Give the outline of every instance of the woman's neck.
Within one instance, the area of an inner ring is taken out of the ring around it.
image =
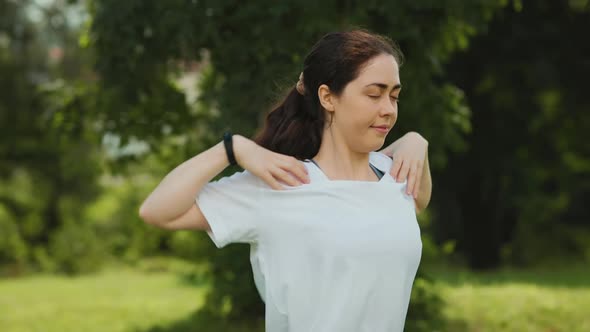
[[[319,151],[313,158],[320,166],[326,175],[332,180],[350,180],[371,181],[375,181],[375,175],[369,165],[369,153],[360,152],[356,152],[349,148],[344,139],[337,139],[332,131],[326,130],[323,136]]]

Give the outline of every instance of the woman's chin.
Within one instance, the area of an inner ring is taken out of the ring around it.
[[[363,148],[363,152],[367,153],[376,151],[381,149],[383,146],[385,142],[386,141],[384,141],[379,144],[374,144],[364,149]]]

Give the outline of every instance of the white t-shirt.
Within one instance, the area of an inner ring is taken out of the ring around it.
[[[208,235],[219,249],[233,242],[250,243],[250,259],[257,289],[265,304],[266,331],[273,332],[386,332],[403,331],[412,286],[421,257],[422,246],[413,197],[405,193],[406,182],[398,183],[389,175],[392,159],[380,153],[370,152],[370,163],[386,174],[378,181],[330,180],[312,161],[305,161],[311,183],[275,191],[246,170],[207,184],[197,196],[196,201],[211,227]]]

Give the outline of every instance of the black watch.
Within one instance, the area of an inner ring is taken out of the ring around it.
[[[232,138],[233,134],[229,131],[228,131],[223,134],[223,138],[225,149],[227,156],[230,165],[237,165],[237,161],[236,161],[233,149],[233,140]]]

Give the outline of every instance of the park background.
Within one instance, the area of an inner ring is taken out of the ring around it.
[[[137,208],[162,177],[176,165],[220,141],[224,129],[252,137],[271,105],[296,83],[306,53],[318,38],[330,31],[359,27],[390,36],[404,51],[399,118],[386,145],[409,131],[417,131],[429,141],[429,154],[434,186],[431,204],[419,217],[424,249],[406,324],[406,331],[590,331],[590,105],[590,4],[588,0],[444,0],[339,1],[135,0],[0,0],[0,331],[124,331],[147,332],[212,331],[263,331],[264,307],[255,290],[245,243],[217,249],[204,232],[161,230],[140,221]],[[221,176],[240,170],[229,167]]]

